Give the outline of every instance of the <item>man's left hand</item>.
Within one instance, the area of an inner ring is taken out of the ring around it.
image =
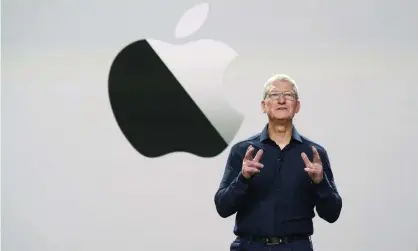
[[[313,155],[313,159],[312,163],[304,152],[302,152],[301,156],[304,161],[306,166],[304,170],[308,173],[311,178],[313,182],[313,183],[318,184],[323,180],[323,169],[322,164],[319,153],[318,152],[314,146],[312,146]]]

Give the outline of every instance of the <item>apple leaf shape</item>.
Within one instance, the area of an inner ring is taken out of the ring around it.
[[[189,36],[198,30],[204,23],[208,15],[209,9],[209,4],[207,3],[200,3],[187,10],[180,19],[177,25],[175,30],[175,34],[176,38],[183,38]]]

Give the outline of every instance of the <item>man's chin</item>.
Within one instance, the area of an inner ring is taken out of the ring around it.
[[[278,122],[282,122],[291,120],[292,119],[288,116],[275,116],[270,119]]]
[[[274,118],[283,120],[288,119],[290,118],[289,114],[285,113],[276,113],[278,114],[273,114],[274,116]]]

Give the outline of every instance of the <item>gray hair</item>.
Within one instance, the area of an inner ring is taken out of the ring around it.
[[[263,95],[263,99],[265,99],[272,84],[276,81],[282,81],[290,83],[292,86],[294,94],[295,92],[296,98],[297,99],[299,99],[299,93],[296,81],[289,76],[285,74],[275,74],[266,81],[264,85]]]

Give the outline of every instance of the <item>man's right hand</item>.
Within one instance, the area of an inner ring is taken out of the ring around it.
[[[254,150],[254,147],[250,145],[247,151],[243,160],[242,171],[243,176],[247,179],[249,179],[254,175],[259,172],[260,172],[261,167],[262,169],[264,165],[259,162],[263,154],[263,150],[261,149],[259,150],[254,158],[252,158],[252,154]]]

